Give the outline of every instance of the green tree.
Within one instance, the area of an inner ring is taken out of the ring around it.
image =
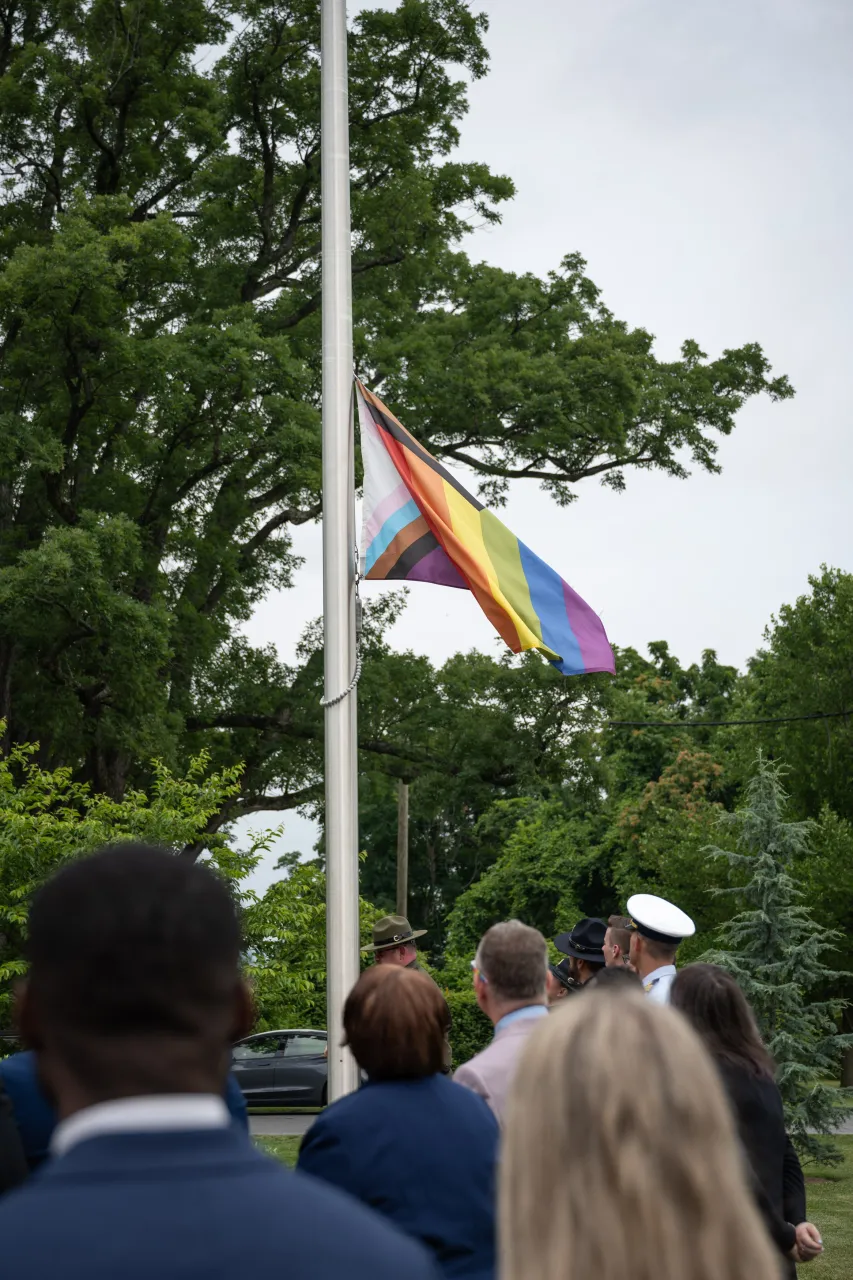
[[[392,664],[415,663],[422,673],[423,697],[415,685],[408,700],[398,697],[403,682],[392,673],[388,693],[374,700],[374,706],[390,706],[389,692],[395,693],[394,713],[399,719],[390,736],[400,739],[406,732],[411,758],[391,768],[410,782],[410,901],[413,917],[430,928],[431,945],[441,951],[447,916],[456,900],[493,863],[501,843],[481,820],[500,799],[553,797],[571,789],[576,803],[595,803],[597,767],[589,752],[590,732],[598,720],[604,677],[567,681],[534,654],[496,661],[475,652],[456,656],[434,671],[424,659],[388,654]],[[368,853],[361,881],[368,897],[390,906],[394,898],[397,824],[396,787],[392,777],[375,769],[363,771],[360,781],[361,839]]]
[[[750,661],[748,685],[753,716],[793,717],[853,711],[853,574],[823,566],[821,574],[809,577],[810,592],[800,597],[794,605],[784,605],[765,632],[765,647]],[[797,720],[756,727],[743,744],[761,744],[765,752],[786,760],[792,766],[788,784],[798,816],[818,818],[824,803],[846,820],[853,820],[853,789],[849,786],[853,768],[853,717],[838,715],[831,720]]]
[[[213,773],[205,756],[192,760],[185,775],[176,776],[157,760],[152,765],[153,782],[149,794],[128,790],[120,801],[91,791],[88,785],[75,781],[69,766],[49,771],[38,766],[36,744],[19,744],[0,757],[0,1025],[9,1025],[11,982],[27,968],[23,957],[29,904],[34,891],[68,860],[90,852],[105,844],[134,839],[178,850],[198,839],[210,819],[239,788],[239,766]],[[209,860],[228,881],[236,898],[240,899],[239,882],[256,863],[264,838],[240,853],[221,832],[208,839]]]
[[[39,740],[43,766],[72,765],[76,776],[114,799],[147,782],[153,755],[177,767],[204,748],[219,762],[246,761],[239,792],[208,825],[212,829],[240,813],[302,806],[318,797],[317,653],[292,666],[246,643],[239,630],[265,592],[292,582],[291,528],[318,517],[320,488],[319,7],[315,0],[94,0],[86,5],[0,0],[0,363],[0,706],[10,744]],[[577,482],[597,476],[618,488],[635,466],[683,476],[686,462],[714,471],[716,446],[749,396],[792,394],[753,343],[708,361],[691,341],[676,361],[657,361],[649,334],[613,318],[575,256],[543,280],[471,264],[458,245],[472,225],[497,218],[512,182],[451,158],[467,103],[463,79],[486,73],[485,20],[460,0],[403,0],[397,8],[359,12],[350,36],[354,310],[358,367],[425,442],[450,459],[473,464],[493,491],[515,476],[536,478],[560,501],[569,501]],[[377,758],[407,749],[383,738]]]
[[[744,883],[719,893],[732,895],[743,909],[720,928],[723,948],[706,957],[731,969],[753,1006],[766,1042],[775,1060],[789,1131],[800,1150],[812,1159],[842,1159],[839,1152],[813,1136],[831,1134],[839,1122],[853,1113],[853,1105],[843,1105],[837,1090],[823,1082],[837,1074],[843,1050],[853,1043],[853,1037],[840,1034],[837,1025],[844,1001],[836,997],[816,998],[814,994],[842,976],[824,962],[823,955],[832,950],[838,935],[818,925],[803,902],[803,893],[793,876],[794,863],[809,856],[815,825],[810,821],[787,821],[784,816],[788,797],[782,783],[782,767],[759,758],[742,807],[720,816],[721,829],[731,836],[735,848],[709,848],[711,858],[723,860]]]
[[[482,934],[496,921],[517,917],[549,936],[571,926],[589,909],[592,883],[596,915],[601,909],[597,889],[599,846],[592,825],[555,803],[510,802],[496,806],[497,814],[487,815],[493,824],[495,817],[514,819],[514,827],[495,861],[457,901],[449,920],[449,945],[454,954],[472,955]]]
[[[633,893],[654,893],[676,903],[692,917],[698,930],[694,939],[684,943],[680,953],[683,963],[707,947],[708,938],[726,918],[726,907],[714,891],[726,883],[724,869],[708,865],[706,850],[723,811],[722,798],[726,791],[722,766],[707,752],[684,747],[656,781],[648,783],[638,801],[624,805],[607,832],[613,862],[614,901],[624,904]]]
[[[853,1034],[853,824],[837,815],[825,804],[814,830],[812,845],[807,856],[796,860],[795,868],[809,904],[820,922],[835,933],[833,960],[845,975],[832,986],[844,995],[847,1002],[842,1014],[842,1027],[847,1032]],[[853,1045],[844,1052],[841,1083],[853,1088]]]
[[[243,926],[247,960],[246,971],[254,990],[258,1030],[291,1026],[326,1028],[326,898],[325,875],[318,863],[298,863],[294,854],[279,861],[282,877],[268,888],[263,896],[243,895]],[[370,940],[372,926],[380,913],[362,897],[360,901],[361,939],[364,944]]]

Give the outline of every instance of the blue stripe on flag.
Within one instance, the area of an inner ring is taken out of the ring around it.
[[[548,648],[560,655],[562,661],[553,663],[564,675],[584,674],[586,669],[580,647],[567,615],[562,578],[519,540],[519,547],[522,565],[529,587],[532,604],[540,620],[543,641]]]
[[[404,528],[420,516],[420,510],[413,499],[409,499],[405,504],[387,518],[368,547],[365,556],[365,572],[368,572],[376,561],[388,547],[395,536]]]

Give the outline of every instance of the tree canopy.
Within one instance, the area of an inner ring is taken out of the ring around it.
[[[239,789],[209,828],[241,813],[306,805],[318,797],[320,720],[315,701],[319,655],[315,645],[291,665],[245,641],[241,628],[263,594],[293,582],[292,529],[320,512],[319,7],[314,0],[95,0],[72,6],[56,0],[0,0],[0,706],[8,744],[37,741],[43,766],[69,765],[77,779],[114,798],[150,780],[148,761],[156,755],[178,769],[202,749],[224,764],[245,760]],[[432,450],[475,469],[496,500],[512,477],[534,478],[560,502],[569,502],[579,481],[597,477],[619,489],[633,468],[657,468],[681,477],[690,465],[715,470],[717,443],[749,396],[792,394],[754,343],[707,360],[692,339],[675,361],[658,360],[650,333],[615,319],[573,254],[542,280],[471,262],[459,245],[473,225],[498,218],[512,181],[454,156],[469,83],[487,72],[486,20],[460,0],[403,0],[396,8],[360,11],[350,31],[354,315],[358,369]],[[406,757],[408,736],[396,724],[362,738],[374,766]]]

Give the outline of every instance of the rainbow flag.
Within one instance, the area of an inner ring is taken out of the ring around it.
[[[361,558],[361,575],[370,580],[422,581],[471,590],[486,615],[513,652],[538,648],[564,675],[615,671],[613,654],[600,619],[569,585],[521,542],[413,438],[377,397],[356,381],[364,473],[364,507]]]

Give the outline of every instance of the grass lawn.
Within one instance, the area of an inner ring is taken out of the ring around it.
[[[845,1153],[844,1165],[831,1168],[810,1165],[805,1169],[809,1219],[819,1227],[824,1241],[825,1253],[813,1262],[799,1267],[801,1280],[853,1280],[853,1135],[834,1139]],[[295,1136],[259,1137],[254,1140],[260,1148],[290,1166],[295,1164],[301,1139]]]
[[[824,1168],[808,1165],[805,1170],[808,1210],[809,1219],[819,1227],[824,1241],[825,1253],[813,1262],[797,1268],[802,1280],[851,1280],[853,1276],[853,1135],[833,1139],[845,1153],[845,1164],[832,1168]]]
[[[283,1115],[296,1114],[300,1115],[313,1114],[318,1114],[324,1109],[320,1107],[260,1107],[248,1106],[248,1112],[250,1116],[259,1115]]]
[[[301,1140],[300,1136],[259,1136],[254,1139],[257,1146],[263,1151],[292,1167],[296,1162]]]

